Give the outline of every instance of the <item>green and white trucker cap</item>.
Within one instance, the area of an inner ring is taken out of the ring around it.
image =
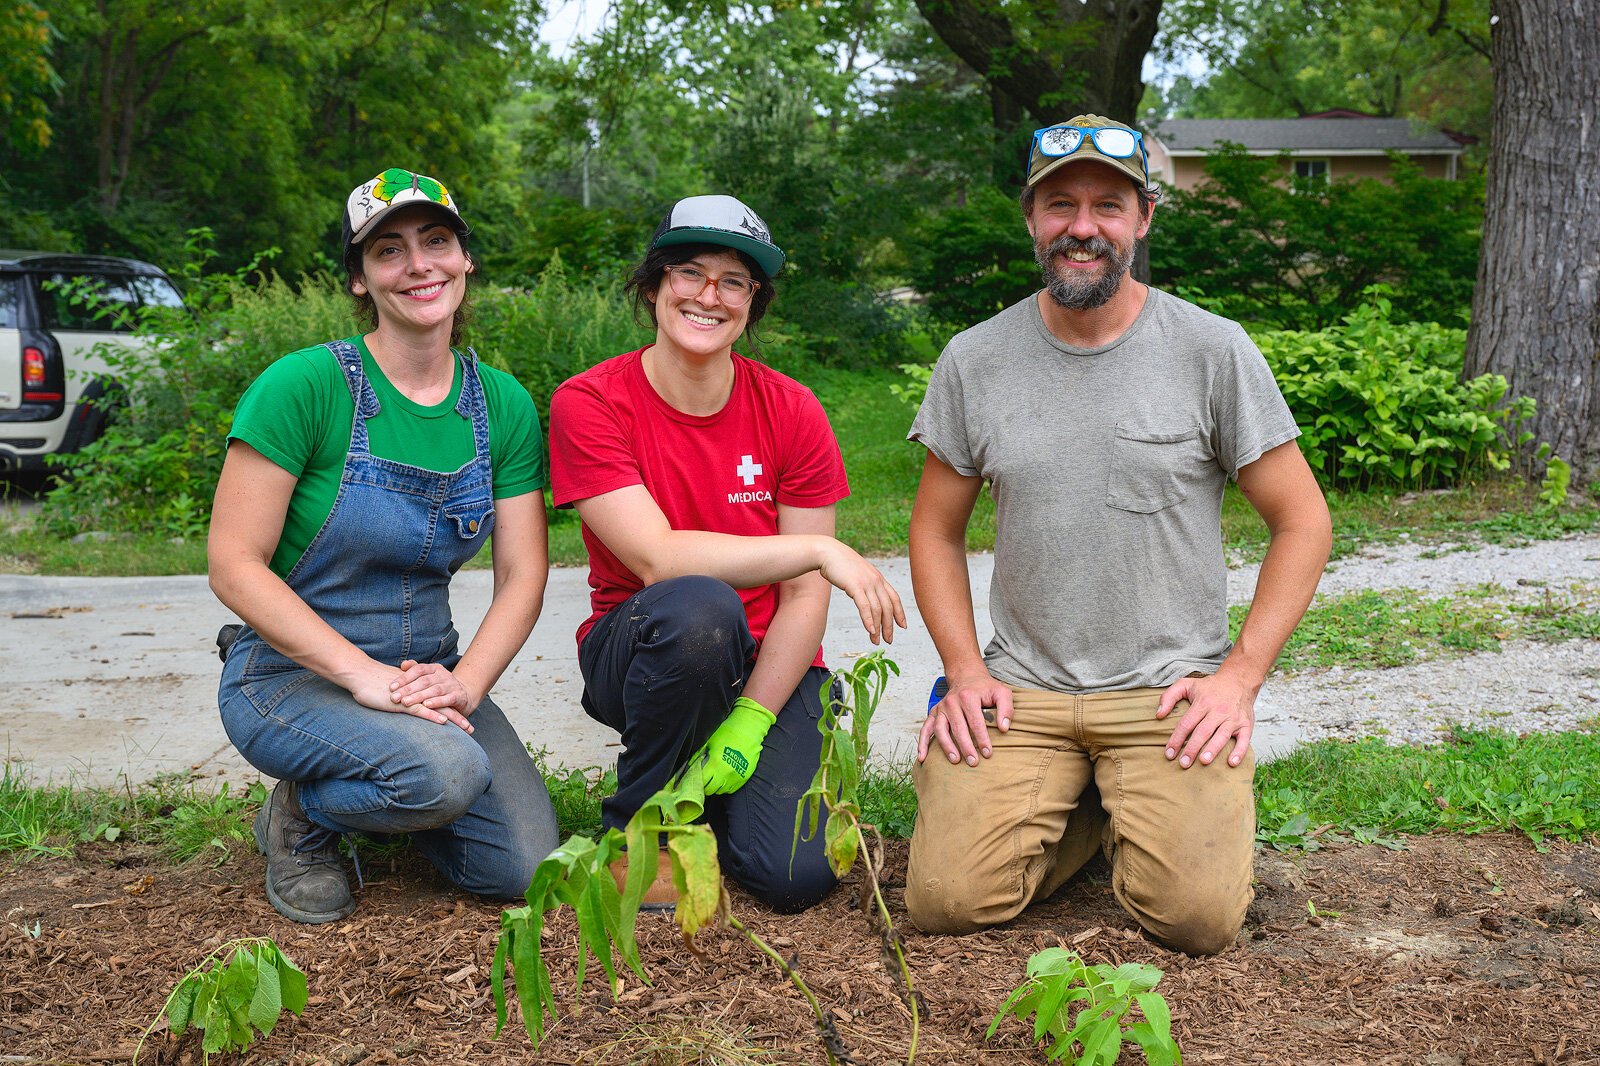
[[[772,242],[768,227],[756,213],[738,199],[727,195],[713,194],[689,197],[678,201],[668,212],[652,238],[650,249],[679,244],[704,243],[727,247],[744,253],[754,259],[769,278],[776,276],[785,264],[786,254]]]

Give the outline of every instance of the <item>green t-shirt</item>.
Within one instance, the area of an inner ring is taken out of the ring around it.
[[[273,572],[285,578],[326,521],[336,499],[353,427],[354,403],[337,360],[321,345],[292,352],[268,366],[246,391],[236,408],[229,438],[243,441],[298,479],[289,504],[283,531],[270,565]],[[455,471],[472,459],[474,450],[471,420],[454,413],[463,383],[459,356],[450,396],[436,406],[419,405],[398,392],[376,364],[361,337],[348,338],[361,352],[363,368],[380,402],[380,414],[367,421],[371,451],[375,456],[438,472]],[[503,499],[542,489],[547,483],[540,426],[532,397],[511,375],[479,362],[478,371],[487,400],[494,499]]]

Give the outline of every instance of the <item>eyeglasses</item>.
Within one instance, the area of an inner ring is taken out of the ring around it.
[[[1033,135],[1032,152],[1045,157],[1060,157],[1069,155],[1080,149],[1086,134],[1096,150],[1103,156],[1120,159],[1131,158],[1137,151],[1141,156],[1147,184],[1149,176],[1148,155],[1144,148],[1140,132],[1120,127],[1087,128],[1068,125],[1059,125],[1036,130]]]
[[[741,307],[750,302],[760,283],[752,279],[739,274],[729,274],[713,277],[695,266],[686,264],[665,266],[674,294],[680,298],[693,298],[703,293],[708,283],[714,285],[719,298],[724,305],[730,308]]]

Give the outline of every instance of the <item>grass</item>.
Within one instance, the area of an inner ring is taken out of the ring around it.
[[[1298,847],[1327,837],[1311,827],[1332,826],[1378,842],[1383,835],[1399,833],[1521,831],[1537,844],[1549,836],[1567,840],[1594,839],[1600,824],[1600,733],[1574,732],[1517,736],[1503,732],[1458,729],[1442,744],[1425,747],[1390,747],[1377,740],[1321,741],[1264,764],[1257,769],[1258,840],[1274,846]]]
[[[265,789],[258,783],[241,792],[209,789],[186,775],[163,775],[136,789],[81,789],[66,785],[34,785],[25,774],[8,764],[0,772],[0,853],[22,857],[69,854],[76,845],[94,842],[152,843],[173,861],[184,862],[203,854],[221,863],[228,858],[234,845],[250,840],[248,820],[266,799]]]
[[[850,371],[815,367],[787,369],[817,393],[839,438],[851,484],[851,495],[837,506],[839,536],[869,556],[901,555],[906,551],[906,532],[925,451],[904,439],[915,411],[888,391],[902,376],[891,370]],[[1600,505],[1576,491],[1569,506],[1554,510],[1539,508],[1537,486],[1506,476],[1447,491],[1401,493],[1381,491],[1329,493],[1335,529],[1335,557],[1346,556],[1365,544],[1410,542],[1445,547],[1460,542],[1520,543],[1600,529]],[[77,544],[36,530],[0,511],[0,572],[57,575],[114,576],[204,573],[204,538],[173,543],[163,534]],[[1255,562],[1265,552],[1266,529],[1234,485],[1225,494],[1222,518],[1224,540],[1233,559]],[[557,565],[586,565],[577,515],[570,510],[550,514],[550,558]],[[991,550],[994,542],[993,499],[981,494],[967,536],[970,551]],[[11,493],[11,485],[0,478],[0,498]],[[486,555],[472,565],[487,565]]]
[[[120,534],[104,540],[90,540],[79,543],[38,529],[30,524],[9,533],[0,528],[0,573],[39,574],[54,576],[152,576],[204,574],[207,568],[205,540],[201,536],[176,542],[165,534]]]
[[[1436,746],[1390,747],[1376,739],[1316,742],[1257,767],[1258,840],[1276,848],[1313,848],[1336,840],[1399,846],[1396,833],[1521,831],[1539,845],[1547,838],[1600,841],[1600,723],[1585,731],[1518,736],[1501,731],[1456,730]],[[40,855],[66,855],[91,842],[152,844],[172,861],[226,861],[242,846],[251,846],[249,822],[267,795],[259,783],[242,792],[206,789],[204,783],[176,774],[133,789],[78,789],[65,785],[36,785],[9,765],[0,775],[0,853],[20,862]],[[598,833],[600,801],[615,790],[615,772],[546,766],[538,754],[563,835]],[[890,839],[908,839],[915,823],[916,799],[908,764],[870,767],[862,787],[863,817]]]
[[[1282,673],[1335,665],[1360,669],[1395,667],[1426,659],[1447,658],[1498,649],[1505,640],[1527,639],[1550,642],[1600,638],[1600,589],[1576,584],[1565,589],[1546,588],[1534,602],[1518,602],[1507,589],[1491,584],[1463,590],[1453,595],[1434,597],[1413,589],[1363,590],[1321,600],[1310,608],[1286,645],[1276,667]],[[1236,637],[1247,608],[1242,604],[1230,608],[1230,633]]]

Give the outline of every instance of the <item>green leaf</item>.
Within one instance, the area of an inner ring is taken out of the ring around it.
[[[1124,1030],[1124,1037],[1137,1043],[1143,1051],[1147,1066],[1173,1066],[1181,1062],[1181,1054],[1176,1043],[1168,1036],[1164,1037],[1157,1035],[1148,1022],[1139,1022]]]
[[[1068,1027],[1058,1021],[1058,1016],[1071,988],[1069,980],[1063,975],[1055,975],[1038,981],[1043,991],[1035,1009],[1037,1013],[1034,1028],[1034,1041],[1042,1040],[1046,1031],[1059,1032]]]
[[[182,980],[168,1002],[166,1011],[170,1030],[175,1037],[181,1037],[187,1029],[203,979],[198,973],[191,973]]]
[[[1135,1000],[1154,1034],[1160,1039],[1171,1042],[1170,1027],[1171,1023],[1169,1006],[1162,995],[1146,992],[1135,996]]]
[[[249,1022],[264,1035],[270,1034],[276,1025],[283,1004],[279,971],[275,965],[265,964],[256,966],[256,985],[248,1010]]]
[[[542,929],[542,911],[533,910],[521,925],[511,943],[511,956],[515,974],[515,989],[521,1010],[525,1028],[535,1048],[542,1038],[546,1005],[540,982],[541,974],[548,982],[548,974],[539,952],[539,935]],[[553,1021],[556,1016],[555,1006],[551,995],[548,1012]]]
[[[1082,1062],[1087,1066],[1110,1066],[1117,1058],[1121,1043],[1121,1032],[1115,1017],[1103,1017],[1092,1024],[1080,1039],[1083,1049]]]
[[[491,990],[496,1012],[496,1025],[494,1035],[497,1039],[506,1024],[508,1014],[504,985],[505,968],[509,942],[515,936],[506,921],[507,912],[502,914],[501,931],[491,965]]]
[[[273,954],[273,960],[279,979],[283,1007],[298,1016],[302,1014],[308,1002],[308,986],[306,976],[289,957],[269,941]]]

